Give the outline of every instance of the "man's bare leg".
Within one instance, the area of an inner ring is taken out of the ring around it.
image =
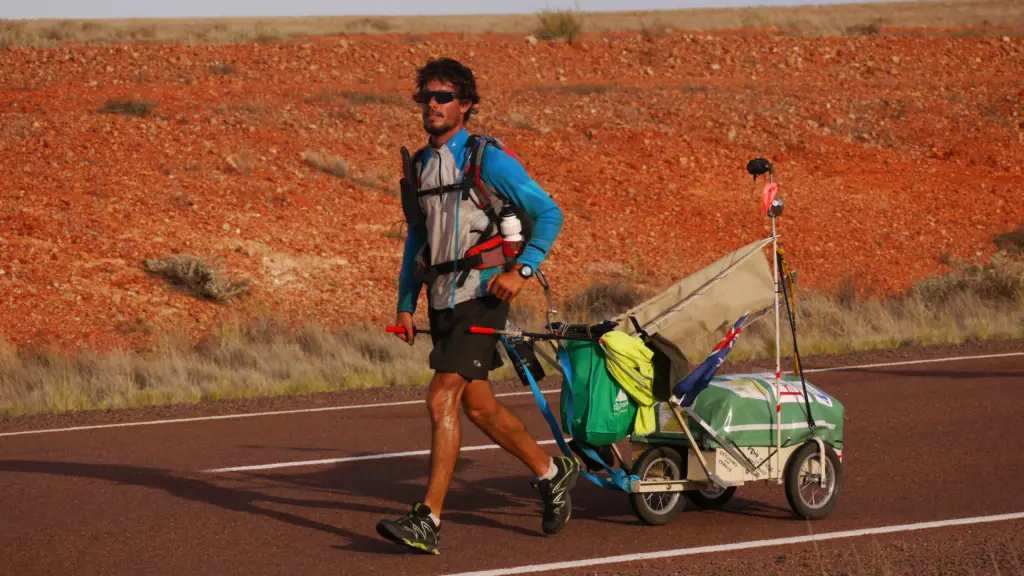
[[[437,372],[431,382],[427,399],[427,405],[432,425],[432,437],[429,481],[424,503],[439,519],[446,494],[448,490],[461,446],[461,438],[459,406],[468,381],[458,374]]]
[[[468,417],[496,443],[518,458],[538,477],[548,474],[551,458],[527,432],[523,423],[517,416],[497,401],[487,380],[474,380],[468,383],[461,375],[450,373],[437,373],[431,382],[427,402],[432,424],[432,446],[429,478],[427,492],[424,503],[439,518],[461,447],[461,430],[458,410],[461,402],[464,406]]]
[[[520,418],[496,400],[488,380],[473,380],[466,385],[462,398],[467,417],[493,441],[519,459],[538,477],[547,474],[552,460],[549,454],[543,450],[528,432]]]
[[[534,473],[537,479],[530,484],[541,494],[544,504],[542,527],[545,534],[554,534],[562,530],[571,515],[571,498],[569,492],[575,484],[579,474],[579,468],[574,459],[562,456],[554,458],[547,454],[527,431],[520,418],[498,402],[494,396],[489,383],[483,380],[474,380],[467,385],[463,397],[463,403],[469,418],[495,442],[524,462]]]

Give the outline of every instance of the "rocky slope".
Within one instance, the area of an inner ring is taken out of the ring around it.
[[[55,49],[0,49],[0,245],[0,334],[9,344],[99,348],[148,346],[170,331],[182,329],[197,337],[233,315],[276,312],[337,327],[358,322],[383,323],[391,321],[402,245],[391,227],[402,219],[396,192],[400,148],[425,142],[411,94],[414,69],[432,56],[447,55],[463,60],[477,71],[484,101],[472,128],[501,137],[565,210],[565,226],[546,267],[558,298],[570,295],[587,284],[628,274],[657,289],[769,231],[767,219],[759,214],[759,190],[743,169],[748,159],[763,155],[775,161],[786,206],[780,229],[805,289],[833,290],[844,277],[883,294],[898,292],[926,275],[947,270],[949,260],[984,258],[995,249],[991,236],[1024,222],[1021,182],[1024,139],[1024,41],[1020,37],[908,37],[886,36],[799,38],[744,32],[650,36],[627,34],[567,43],[492,36],[346,37],[236,46],[66,45]],[[222,265],[228,277],[251,278],[252,292],[225,304],[200,300],[147,273],[144,261],[187,252]],[[148,103],[149,114],[131,115],[100,111],[117,98]],[[303,159],[308,151],[336,157],[343,177],[317,170]]]

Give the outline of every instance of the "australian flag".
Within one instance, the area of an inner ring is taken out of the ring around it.
[[[704,362],[676,384],[673,390],[673,397],[682,398],[682,405],[687,406],[691,405],[697,395],[707,387],[730,351],[741,330],[742,325],[747,315],[742,315],[714,349]]]

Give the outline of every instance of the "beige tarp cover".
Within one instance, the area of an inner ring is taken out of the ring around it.
[[[635,330],[628,316],[634,316],[642,328],[653,335],[652,344],[663,351],[672,361],[672,383],[687,375],[687,366],[680,349],[689,341],[705,334],[717,331],[732,325],[745,313],[754,314],[774,305],[774,281],[769,259],[762,249],[771,243],[771,237],[760,239],[726,255],[698,272],[681,280],[658,295],[638,305],[614,319],[618,324],[617,330],[634,335]]]

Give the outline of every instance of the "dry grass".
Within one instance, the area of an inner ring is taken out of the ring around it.
[[[312,150],[306,150],[301,155],[303,161],[316,169],[340,178],[345,178],[348,167],[344,159],[340,157]]]
[[[127,98],[123,99],[112,99],[105,102],[104,106],[99,109],[99,112],[104,113],[127,115],[141,117],[146,117],[151,114],[156,105],[152,102],[133,98]]]
[[[241,294],[249,293],[252,284],[246,279],[237,281],[224,278],[221,271],[199,258],[190,254],[172,255],[162,260],[148,259],[144,261],[145,268],[150,273],[164,277],[175,286],[182,287],[198,297],[218,302],[225,302]]]
[[[241,174],[248,174],[252,172],[257,158],[255,154],[249,151],[243,151],[230,154],[224,158],[226,163],[235,171]]]
[[[0,347],[0,413],[9,415],[101,408],[113,408],[230,398],[323,392],[358,387],[425,385],[431,376],[426,362],[431,344],[422,337],[412,348],[376,327],[358,326],[337,334],[309,325],[290,327],[281,321],[261,319],[246,323],[233,324],[193,347],[181,336],[169,335],[151,354],[112,354],[100,356],[86,351],[71,359],[57,353]],[[892,347],[913,344],[944,344],[980,339],[1024,337],[1024,261],[1004,255],[983,266],[962,266],[947,276],[926,281],[900,298],[841,301],[837,294],[797,293],[797,315],[801,354],[806,355]],[[618,313],[648,296],[622,280],[603,286],[595,286],[563,303],[563,321],[600,321]],[[203,294],[222,298],[229,291],[197,260],[179,256],[156,266]],[[774,331],[769,317],[746,329],[729,356],[731,361],[774,357]],[[691,361],[705,358],[719,336],[713,335],[683,347]],[[537,329],[537,316],[515,307],[512,319],[517,325]],[[783,325],[783,355],[793,350],[787,326]],[[498,378],[513,377],[511,366],[507,365],[492,375]]]
[[[938,345],[980,340],[1024,337],[1024,261],[1003,253],[995,256],[990,263],[983,265],[958,265],[951,273],[924,280],[901,296],[884,299],[858,299],[848,287],[834,294],[802,293],[797,286],[796,321],[801,355],[826,354],[898,347],[909,345]],[[729,359],[735,361],[774,357],[774,331],[772,318],[764,318],[751,326],[738,341]],[[685,352],[692,358],[703,358],[714,344],[717,335],[692,344]],[[781,315],[783,335],[781,347],[783,355],[792,355],[792,339],[784,307]]]
[[[0,21],[0,48],[12,46],[53,47],[64,41],[99,43],[146,42],[205,44],[273,43],[297,37],[387,33],[412,35],[435,33],[488,33],[521,35],[538,34],[556,38],[575,38],[581,34],[631,31],[646,34],[688,30],[716,30],[746,28],[773,28],[787,34],[808,35],[858,35],[884,33],[886,27],[1024,27],[1024,4],[1013,0],[946,0],[938,1],[802,6],[686,9],[682,10],[602,12],[593,13],[556,11],[538,14],[445,16],[248,18],[201,19],[70,20]],[[973,34],[989,33],[980,29],[967,31]],[[1005,34],[1005,30],[995,30],[991,33]]]
[[[605,319],[620,313],[642,302],[647,298],[654,296],[650,292],[639,287],[629,280],[620,278],[609,282],[597,283],[592,284],[563,303],[560,310],[567,320],[571,322],[580,319],[584,321]]]
[[[562,39],[572,41],[579,37],[584,30],[585,17],[579,10],[577,5],[577,10],[546,10],[538,15],[539,25],[534,34],[538,38],[542,40],[558,40]]]
[[[0,345],[0,414],[10,415],[195,402],[220,399],[324,392],[361,387],[423,385],[430,379],[426,366],[429,343],[421,340],[411,348],[376,327],[356,327],[337,335],[308,324],[294,329],[279,321],[265,319],[231,325],[193,347],[182,337],[168,335],[159,347],[147,355],[79,353],[74,359],[52,351],[17,351]]]

